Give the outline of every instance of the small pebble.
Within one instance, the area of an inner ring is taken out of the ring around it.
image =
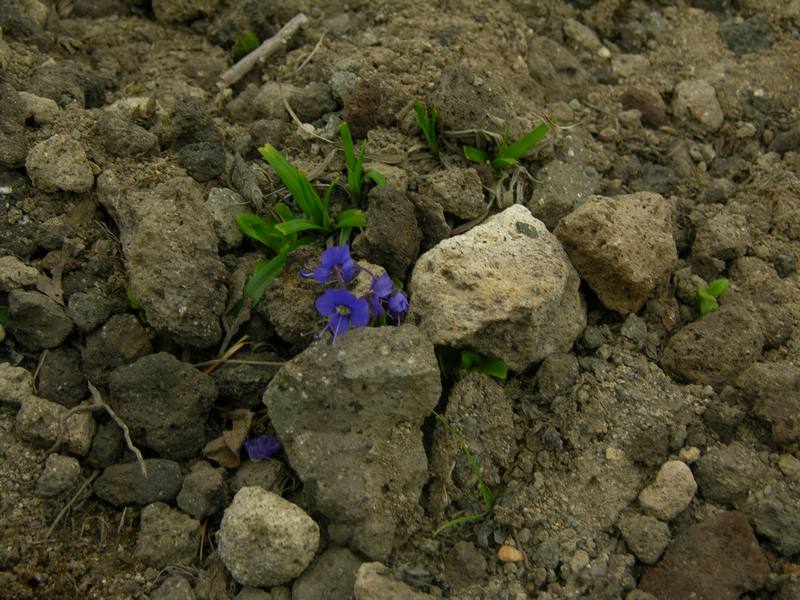
[[[692,464],[700,457],[701,453],[700,449],[694,446],[682,448],[679,452],[679,456],[680,460],[688,464]]]
[[[656,517],[664,521],[668,521],[675,517],[689,505],[697,489],[697,485],[690,469],[683,461],[668,461],[662,466],[657,475],[654,483],[643,489],[639,496],[639,502],[645,513]]]
[[[779,457],[778,466],[781,471],[787,478],[795,480],[800,480],[800,460],[789,454],[784,454]]]
[[[501,561],[506,562],[522,562],[525,558],[524,554],[518,549],[514,547],[507,545],[502,545],[498,550],[498,557]]]

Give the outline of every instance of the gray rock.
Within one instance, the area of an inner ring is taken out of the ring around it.
[[[447,579],[456,589],[465,588],[479,583],[487,578],[487,561],[483,553],[470,542],[466,540],[457,541],[445,558],[445,568]]]
[[[594,77],[586,70],[578,59],[566,48],[557,42],[545,36],[537,36],[528,43],[527,65],[530,77],[536,82],[542,86],[546,99],[568,101],[582,96],[584,90],[595,83]]]
[[[195,464],[189,474],[184,478],[182,488],[176,499],[178,506],[181,510],[194,517],[201,520],[214,514],[224,507],[226,496],[226,490],[223,470],[212,467],[209,463],[201,461]]]
[[[16,419],[15,428],[18,434],[23,440],[40,447],[49,448],[57,441],[62,420],[67,413],[67,409],[62,405],[31,395],[22,400]],[[69,453],[79,456],[86,456],[91,447],[92,439],[96,430],[96,425],[91,413],[78,413],[67,418],[61,440],[65,448]]]
[[[770,260],[778,275],[782,278],[786,278],[797,270],[797,260],[794,254],[789,251],[780,251],[771,256]]]
[[[42,497],[55,497],[69,490],[77,481],[80,475],[81,471],[79,462],[75,458],[56,454],[50,454],[46,461],[44,470],[36,484],[36,494]]]
[[[98,198],[111,213],[119,227],[126,265],[134,295],[147,314],[149,324],[159,331],[167,333],[180,345],[202,348],[215,345],[221,337],[220,317],[224,309],[226,294],[224,284],[226,273],[217,253],[218,240],[213,228],[213,222],[204,205],[202,188],[190,178],[173,178],[150,189],[138,189],[135,181],[125,180],[107,169],[98,180]]]
[[[343,99],[342,119],[348,123],[353,137],[357,139],[367,138],[370,131],[379,127],[388,128],[394,127],[397,121],[397,116],[409,100],[406,91],[391,78],[384,77],[377,73],[370,76],[357,78],[355,85]]]
[[[42,397],[70,408],[78,404],[85,399],[89,392],[81,367],[81,358],[78,350],[67,347],[61,347],[49,351],[39,371],[38,394]]]
[[[76,292],[71,295],[67,303],[67,314],[70,318],[80,330],[86,333],[94,330],[105,321],[111,315],[112,305],[110,299],[101,292],[95,289],[84,292]]]
[[[673,376],[683,381],[710,385],[717,387],[733,382],[738,375],[760,357],[762,351],[764,336],[759,322],[748,310],[740,306],[723,306],[719,309],[680,329],[669,341],[662,355],[661,363],[664,369]]]
[[[244,586],[234,598],[234,600],[275,600],[275,596],[271,593],[259,588]],[[273,588],[274,591],[280,588]]]
[[[479,217],[487,211],[487,204],[484,198],[481,180],[474,168],[450,168],[437,171],[425,178],[425,182],[430,188],[431,193],[434,198],[442,207],[445,212],[467,220]]]
[[[769,424],[773,439],[778,445],[789,445],[800,441],[800,391],[797,386],[800,379],[800,368],[788,362],[773,362],[771,363],[757,363],[741,373],[736,381],[754,414]]]
[[[656,128],[663,126],[667,123],[666,110],[666,105],[660,95],[653,90],[644,88],[628,88],[623,94],[620,100],[624,109],[628,110],[633,109],[639,110],[641,117],[643,123],[651,127]]]
[[[547,230],[543,223],[532,217],[526,208],[516,204],[464,234],[444,241],[420,257],[413,271],[410,284],[411,302],[409,320],[423,328],[434,343],[459,348],[469,348],[503,360],[512,369],[519,371],[553,353],[568,351],[586,324],[586,312],[579,290],[579,278],[558,241]]]
[[[60,190],[79,193],[88,191],[94,186],[94,175],[92,169],[82,145],[77,141],[65,135],[57,134],[33,146],[26,159],[25,164],[28,175],[36,188],[46,192],[54,192]]]
[[[100,330],[87,336],[85,349],[83,353],[84,366],[88,377],[96,384],[99,382],[105,384],[108,379],[108,372],[120,366],[129,364],[140,358],[152,353],[153,349],[148,333],[134,316],[130,314],[119,314],[111,317]]]
[[[254,408],[260,404],[265,389],[283,361],[279,356],[267,352],[250,353],[244,351],[237,353],[237,358],[244,361],[254,361],[274,363],[275,364],[244,364],[226,363],[213,371],[211,375],[219,391],[219,399],[234,407]]]
[[[134,504],[145,505],[160,501],[170,501],[176,498],[181,488],[182,478],[180,467],[177,462],[161,459],[146,459],[147,478],[142,475],[138,462],[119,464],[108,466],[94,483],[93,491],[96,496],[115,506],[121,506]]]
[[[637,311],[651,296],[658,285],[665,283],[678,258],[672,232],[672,211],[669,203],[658,194],[645,192],[613,197],[592,196],[581,206],[561,220],[555,232],[578,272],[606,307],[624,314]]]
[[[28,116],[25,104],[17,91],[10,84],[0,84],[0,135],[0,165],[12,169],[22,166],[29,151],[29,139],[25,131],[25,122]]]
[[[428,195],[414,192],[410,192],[408,196],[414,206],[417,223],[422,233],[421,251],[427,251],[441,241],[449,237],[451,229],[444,216],[444,212],[440,204]]]
[[[115,422],[107,422],[99,425],[96,433],[92,441],[92,446],[86,458],[86,463],[93,468],[100,469],[104,469],[116,463],[122,454],[125,443],[123,432]]]
[[[566,162],[558,160],[553,160],[545,165],[536,175],[537,182],[531,197],[525,204],[534,216],[543,222],[551,232],[556,228],[560,220],[582,204],[590,196],[595,193],[599,178],[598,173],[592,168],[576,162]]]
[[[28,91],[36,95],[56,101],[59,106],[65,107],[76,101],[80,108],[96,108],[105,104],[105,90],[110,83],[99,70],[89,70],[80,63],[70,60],[58,60],[54,61],[45,61],[36,67],[26,87]]]
[[[671,520],[686,508],[691,502],[697,489],[697,485],[690,469],[683,461],[673,460],[665,463],[660,469],[656,476],[655,482],[643,489],[639,496],[639,503],[644,512],[665,521]]]
[[[195,557],[200,540],[200,522],[185,515],[161,502],[155,502],[144,507],[141,512],[140,523],[140,529],[134,554],[137,559],[153,567],[160,568],[170,564],[179,564],[188,565],[192,563]]]
[[[221,559],[235,580],[244,585],[261,586],[275,586],[293,579],[302,573],[310,563],[319,545],[319,527],[302,509],[278,496],[259,487],[245,487],[240,490],[224,513],[218,534],[218,548]]]
[[[672,107],[673,115],[685,124],[706,133],[714,132],[720,128],[724,120],[723,112],[712,85],[703,79],[683,80],[676,85],[673,92]]]
[[[184,22],[191,21],[200,18],[209,17],[213,15],[219,3],[219,0],[153,0],[153,10],[157,20],[169,23]]]
[[[44,294],[34,291],[25,291],[17,289],[9,293],[8,298],[9,305],[8,320],[6,324],[7,329],[21,344],[33,350],[40,350],[60,346],[73,330],[74,325],[61,306]]]
[[[97,134],[107,152],[113,156],[124,157],[136,157],[152,155],[158,151],[158,137],[154,134],[127,119],[116,111],[106,110],[100,116],[97,123]]]
[[[753,525],[759,534],[769,539],[784,557],[789,558],[800,552],[800,485],[779,484],[774,486],[768,486],[765,490],[757,492],[749,504],[748,511],[752,516]]]
[[[414,590],[406,584],[395,579],[388,568],[380,562],[370,562],[362,564],[358,570],[353,591],[355,600],[432,600],[434,596]]]
[[[787,131],[781,132],[776,135],[771,148],[774,151],[782,155],[788,152],[796,151],[800,150],[800,127],[794,127]]]
[[[162,352],[143,357],[130,365],[119,367],[112,372],[109,378],[109,387],[111,400],[117,408],[117,413],[130,429],[133,440],[153,449],[165,458],[179,459],[192,457],[205,443],[205,423],[211,408],[217,397],[217,391],[212,379],[207,375],[169,354]]]
[[[652,564],[656,563],[669,543],[671,538],[668,525],[653,517],[634,514],[627,514],[622,517],[617,525],[628,547],[637,557],[640,561],[646,564]]]
[[[183,577],[179,575],[171,575],[157,588],[150,594],[150,600],[195,600],[196,597],[190,583]]]
[[[244,461],[230,480],[230,490],[234,494],[244,487],[256,486],[279,495],[283,493],[291,476],[286,466],[279,460],[270,459],[262,461]]]
[[[332,547],[319,556],[292,585],[292,600],[351,600],[357,571],[363,562],[346,548]]]
[[[404,522],[411,520],[427,475],[427,462],[422,443],[421,424],[438,401],[441,390],[438,367],[431,344],[417,328],[406,325],[399,327],[366,328],[352,331],[338,338],[335,347],[321,340],[284,365],[269,384],[264,396],[274,427],[292,466],[302,481],[316,483],[306,487],[315,508],[329,519],[336,543],[347,544],[371,557],[388,557],[397,528]]]
[[[9,255],[0,257],[0,291],[7,292],[19,288],[34,285],[39,277],[39,273],[37,269],[29,266],[15,256]]]
[[[23,368],[19,367],[14,367],[9,362],[0,363],[0,401],[14,405],[20,405],[23,400],[33,395],[33,381],[30,372]]]
[[[743,256],[752,241],[748,226],[747,219],[743,216],[723,208],[717,214],[703,222],[696,232],[695,240],[692,247],[692,253],[712,256],[724,260],[731,260]]]
[[[749,491],[764,485],[768,468],[753,449],[740,442],[736,441],[728,445],[710,448],[694,465],[696,478],[700,491],[704,498],[718,503],[736,505],[746,498]]]
[[[178,163],[185,168],[191,177],[200,182],[205,182],[220,176],[225,170],[226,159],[223,145],[204,142],[184,145],[178,152],[177,157]]]
[[[243,234],[235,220],[237,216],[247,210],[247,203],[238,193],[226,188],[214,188],[209,191],[206,206],[213,219],[214,229],[220,241],[220,245],[223,250],[227,250],[239,247],[243,240]]]
[[[285,98],[302,122],[314,121],[326,113],[334,111],[336,107],[329,85],[319,82],[313,82],[302,88],[285,83],[269,81],[259,88],[251,84],[225,107],[233,122],[248,122],[260,119],[288,119],[283,100]],[[354,137],[361,137],[354,131],[350,127]]]
[[[153,131],[158,136],[162,150],[168,148],[178,149],[188,144],[202,142],[209,142],[219,144],[223,142],[222,134],[215,124],[204,101],[187,93],[177,97],[171,110],[160,118]]]
[[[372,263],[382,265],[392,276],[404,279],[408,268],[413,265],[419,253],[422,234],[416,220],[414,206],[409,199],[406,192],[388,185],[372,188],[369,194],[369,207],[366,213],[367,227],[353,242],[353,250],[355,255]]]
[[[555,353],[545,358],[542,362],[536,374],[536,379],[539,393],[546,399],[552,399],[560,395],[568,395],[580,372],[578,361],[574,354]]]
[[[774,42],[772,31],[768,18],[765,14],[756,14],[746,19],[730,19],[720,24],[720,35],[727,46],[738,56],[760,49],[769,48]]]

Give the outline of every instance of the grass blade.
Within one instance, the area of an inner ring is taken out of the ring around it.
[[[488,155],[485,151],[475,147],[469,146],[464,146],[463,149],[464,154],[467,159],[478,164],[485,164],[488,159]]]
[[[245,285],[244,292],[246,296],[251,297],[253,307],[260,301],[268,285],[283,269],[286,263],[288,255],[288,251],[284,250],[268,261],[260,261],[255,265],[253,274]]]
[[[336,228],[348,227],[352,228],[357,227],[366,227],[366,218],[363,212],[359,209],[347,209],[339,214],[336,221]]]
[[[324,228],[305,219],[293,219],[293,220],[282,223],[275,226],[278,231],[287,236],[304,231],[312,230],[325,231]]]
[[[270,221],[265,221],[256,215],[251,213],[242,213],[236,216],[236,221],[242,232],[247,236],[258,241],[267,247],[277,252],[285,245],[285,241],[284,236],[281,232],[277,231],[274,223]]]
[[[549,131],[549,128],[544,122],[537,127],[512,144],[501,149],[498,153],[495,159],[513,159],[518,160],[527,154],[534,146],[540,142]]]

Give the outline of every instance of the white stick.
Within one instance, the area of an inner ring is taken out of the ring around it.
[[[222,75],[216,86],[221,90],[236,82],[249,72],[257,62],[268,57],[287,44],[289,40],[308,20],[304,13],[299,13],[294,17],[274,36],[266,40],[256,49],[245,56]]]

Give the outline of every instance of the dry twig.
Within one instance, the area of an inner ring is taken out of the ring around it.
[[[242,78],[254,67],[256,63],[272,55],[279,49],[287,44],[289,40],[299,29],[303,25],[309,21],[303,13],[299,13],[288,22],[277,34],[266,40],[256,49],[245,56],[222,75],[216,86],[221,90],[233,84]]]
[[[81,486],[78,490],[57,515],[55,519],[45,534],[45,539],[49,538],[57,525],[75,503],[79,497],[83,492],[94,480],[98,476],[100,472],[99,470],[94,470],[90,476]]]

